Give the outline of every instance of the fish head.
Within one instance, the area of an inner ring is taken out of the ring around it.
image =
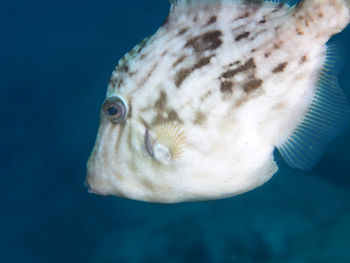
[[[267,163],[265,156],[267,151],[270,155],[274,147],[261,147],[255,151],[256,160],[251,162],[253,145],[249,142],[254,133],[242,133],[243,126],[235,119],[240,119],[239,114],[246,114],[244,107],[235,110],[236,114],[232,114],[233,102],[228,100],[225,89],[220,89],[221,83],[217,76],[220,72],[204,66],[215,65],[214,51],[205,53],[202,57],[190,52],[183,58],[183,49],[170,48],[156,41],[163,41],[161,36],[154,40],[150,39],[140,45],[120,61],[110,80],[106,98],[101,108],[99,129],[96,142],[88,162],[88,169],[86,182],[91,192],[104,195],[115,195],[145,201],[168,203],[221,198],[244,192],[261,184],[270,178],[276,169],[270,158]],[[220,34],[210,31],[214,40],[208,44],[212,45]],[[267,171],[266,176],[256,176],[262,170]],[[152,46],[163,46],[164,50],[154,50]],[[251,62],[246,62],[241,68],[248,68]],[[251,64],[251,69],[247,69],[248,73],[255,68]],[[162,35],[162,30],[155,35]],[[181,46],[187,46],[185,41]]]

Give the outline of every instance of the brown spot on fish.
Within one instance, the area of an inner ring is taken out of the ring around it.
[[[279,43],[274,43],[274,48],[276,49],[280,49],[283,43],[281,42],[277,42]]]
[[[186,48],[191,47],[197,52],[202,52],[208,50],[214,50],[221,46],[222,42],[221,38],[222,32],[218,30],[214,30],[216,31],[210,31],[203,34],[190,39],[189,39],[185,45]]]
[[[194,124],[199,125],[203,124],[206,120],[207,119],[206,115],[202,112],[201,111],[197,111],[196,114],[194,122]]]
[[[272,70],[273,73],[278,73],[283,72],[285,68],[288,64],[288,62],[283,62],[285,63],[281,63]]]
[[[233,90],[233,82],[231,81],[225,81],[221,82],[220,92],[221,91],[223,93],[231,93],[233,92],[232,88]]]
[[[130,99],[128,99],[128,115],[127,117],[129,120],[132,116],[132,103]]]
[[[250,13],[249,12],[245,12],[244,14],[236,18],[235,20],[238,20],[246,18],[250,16]]]
[[[221,75],[221,77],[228,78],[230,78],[234,76],[238,73],[243,72],[249,69],[256,68],[256,65],[253,58],[250,58],[246,63],[238,67],[239,68],[229,70],[225,72]]]
[[[159,97],[155,103],[154,106],[156,108],[160,111],[163,111],[165,109],[167,101],[167,96],[166,92],[162,90],[160,93]]]
[[[298,26],[296,29],[297,34],[299,35],[303,35],[304,33]]]
[[[148,81],[148,80],[156,68],[158,64],[156,62],[152,67],[151,69],[145,77],[143,78],[142,83],[143,84]],[[141,84],[140,85],[141,87]]]
[[[266,23],[266,19],[264,18],[258,22],[260,23],[258,24],[262,24]]]
[[[206,57],[199,59],[199,61],[194,64],[191,68],[183,68],[178,71],[175,76],[175,85],[178,87],[180,87],[184,80],[195,70],[201,68],[210,63],[210,59],[214,56],[208,56],[210,57]]]
[[[241,61],[238,60],[238,61],[233,62],[229,64],[230,67],[241,64]]]
[[[184,122],[179,118],[179,117],[176,111],[175,110],[171,110],[168,112],[168,116],[167,121],[175,121],[181,124]]]
[[[265,58],[268,58],[271,54],[271,52],[267,52],[264,54]]]
[[[261,79],[254,79],[244,84],[243,89],[246,93],[250,93],[254,91],[260,87],[261,87],[261,86],[263,82]]]
[[[129,72],[128,76],[131,77],[135,75],[135,73],[136,75],[138,71],[136,70],[132,72]]]
[[[196,62],[192,68],[193,70],[198,69],[206,65],[210,64],[210,61],[213,56],[209,56],[211,57],[207,57],[201,58],[197,63]]]
[[[306,55],[302,56],[302,57],[300,61],[300,64],[302,64],[306,62],[308,60]]]
[[[178,87],[180,87],[184,80],[189,76],[192,71],[192,69],[188,69],[184,68],[186,69],[181,69],[176,73],[175,78],[175,85]]]
[[[118,88],[119,88],[123,87],[125,83],[124,84],[124,79],[122,78],[120,78],[118,84]]]
[[[114,78],[110,78],[110,79],[108,83],[109,87],[110,85],[114,87],[115,87],[115,86],[117,82],[118,81]]]
[[[187,32],[189,29],[187,28],[183,28],[178,32],[177,36],[180,36]]]
[[[140,57],[140,60],[144,60],[147,56],[144,52]]]
[[[247,38],[250,34],[250,32],[245,32],[239,35],[235,38],[235,41],[240,41],[242,39]]]
[[[182,56],[176,60],[173,64],[173,67],[175,67],[186,59],[186,55],[184,55]]]
[[[203,95],[200,100],[201,100],[201,102],[205,101],[205,99],[207,99],[212,93],[212,91],[210,90],[206,92],[207,93]]]
[[[286,106],[286,104],[284,102],[280,102],[278,103],[272,107],[272,110],[277,110],[278,111],[283,110]]]
[[[211,17],[210,17],[206,25],[207,25],[207,26],[212,24],[216,22],[217,20],[217,16],[213,16]]]
[[[124,73],[128,73],[129,69],[128,65],[126,64],[124,65],[120,68],[120,71]]]

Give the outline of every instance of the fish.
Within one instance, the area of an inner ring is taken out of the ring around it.
[[[101,107],[99,128],[96,141],[87,164],[86,185],[91,193],[102,195],[112,195],[141,201],[159,203],[171,203],[200,201],[227,198],[255,189],[271,179],[278,170],[274,155],[276,149],[290,167],[308,171],[319,161],[328,143],[345,129],[350,119],[350,107],[347,99],[337,82],[338,62],[341,56],[337,47],[328,40],[341,31],[350,23],[350,0],[305,0],[301,1],[283,0],[172,0],[169,15],[157,31],[143,40],[119,60],[109,80],[106,97]]]

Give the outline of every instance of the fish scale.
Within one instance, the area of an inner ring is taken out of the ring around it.
[[[155,34],[145,39],[121,59],[112,74],[102,111],[99,131],[93,152],[88,161],[87,184],[91,192],[106,195],[117,195],[139,200],[166,203],[224,198],[254,189],[269,180],[278,169],[273,156],[274,149],[278,149],[288,164],[295,168],[309,169],[318,161],[327,143],[344,129],[349,120],[350,112],[346,98],[336,84],[336,71],[332,67],[332,50],[325,45],[331,36],[341,31],[349,22],[349,1],[340,0],[270,1],[216,0],[184,0],[172,2],[169,16]]]

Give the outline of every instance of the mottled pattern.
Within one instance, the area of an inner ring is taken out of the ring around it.
[[[174,1],[169,15],[159,30],[152,36],[147,38],[121,59],[112,75],[108,88],[107,97],[119,96],[129,103],[129,115],[125,122],[118,125],[112,125],[101,114],[101,125],[95,149],[89,162],[88,182],[93,191],[102,194],[114,194],[136,199],[160,202],[171,202],[219,198],[233,195],[252,189],[266,182],[278,170],[272,155],[274,149],[290,136],[302,119],[314,95],[318,75],[325,58],[325,44],[332,35],[342,30],[349,23],[349,11],[343,0],[305,0],[293,8],[278,1],[257,1],[229,0],[215,1],[183,0]],[[176,139],[180,132],[183,150],[177,157],[172,156]],[[162,142],[158,130],[167,135],[166,142]]]

